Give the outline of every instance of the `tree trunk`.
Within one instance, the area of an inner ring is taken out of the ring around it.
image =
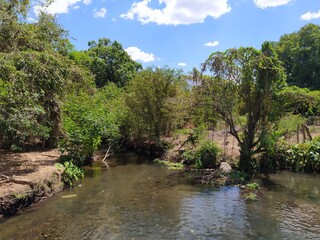
[[[51,148],[56,147],[58,146],[59,138],[59,136],[61,132],[61,114],[59,105],[55,102],[53,102],[49,108],[49,115],[50,121],[52,125],[51,131],[50,133],[50,137],[47,142],[47,147]]]
[[[239,170],[244,172],[248,172],[252,170],[251,162],[252,160],[252,151],[248,144],[249,143],[243,143],[242,145],[241,143],[240,155],[239,166]]]
[[[251,115],[250,114],[247,126],[247,130],[244,131],[244,137],[243,141],[240,145],[240,153],[239,170],[248,173],[253,171],[252,166],[252,158],[253,154],[255,130],[255,126],[254,121]]]

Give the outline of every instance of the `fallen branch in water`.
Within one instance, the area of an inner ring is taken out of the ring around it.
[[[106,168],[109,169],[110,169],[108,164],[105,160],[110,156],[109,152],[111,148],[111,145],[109,145],[109,147],[102,161],[105,165]]]

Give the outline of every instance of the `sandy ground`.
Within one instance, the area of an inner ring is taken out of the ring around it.
[[[17,184],[9,181],[2,176],[1,175],[20,180],[24,180],[36,183],[49,179],[51,176],[59,171],[54,165],[57,161],[61,153],[55,149],[54,150],[50,150],[38,152],[19,153],[7,152],[0,151],[0,200],[15,193],[21,193],[30,191],[31,187],[27,184]]]
[[[208,131],[207,135],[207,139],[211,140],[218,145],[222,151],[220,157],[221,155],[221,160],[225,160],[232,163],[234,159],[238,159],[240,155],[240,148],[236,139],[230,134],[225,130],[216,130],[214,131]],[[182,149],[192,148],[191,144],[187,144],[181,148],[181,146],[187,139],[189,135],[178,135],[172,138],[163,139],[167,142],[173,147],[169,152],[166,158],[172,161],[179,161],[179,150]],[[304,138],[302,131],[298,134],[295,132],[282,137],[289,144],[302,143]],[[308,126],[311,134],[312,138],[320,136],[320,126],[314,126]]]

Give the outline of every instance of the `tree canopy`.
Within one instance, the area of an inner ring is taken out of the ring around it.
[[[283,63],[287,77],[287,83],[290,85],[295,85],[304,88],[308,88],[314,90],[320,90],[320,26],[313,24],[308,24],[300,29],[299,31],[289,34],[284,35],[280,38],[279,42],[275,43],[276,49],[280,59]]]
[[[126,98],[126,102],[129,109],[130,128],[134,138],[138,140],[145,139],[152,140],[159,142],[161,136],[168,136],[178,125],[182,123],[185,116],[186,101],[186,97],[183,93],[183,89],[186,87],[186,83],[179,71],[168,68],[147,68],[146,70],[140,71],[129,84],[127,89],[128,93]]]
[[[134,78],[135,73],[143,68],[140,64],[134,61],[130,57],[119,42],[115,41],[113,42],[107,38],[102,38],[97,41],[99,42],[91,41],[89,43],[89,50],[82,52],[73,52],[70,57],[77,62],[89,68],[95,76],[95,80],[97,87],[102,87],[106,85],[111,82],[115,84],[120,87],[126,85],[130,80]]]
[[[0,0],[0,143],[2,147],[18,150],[45,147],[59,147],[74,164],[80,165],[91,162],[93,153],[102,144],[114,146],[124,139],[137,143],[161,143],[162,137],[172,136],[176,129],[186,126],[202,126],[208,123],[213,126],[221,119],[227,124],[230,132],[238,142],[240,147],[239,169],[248,172],[254,169],[256,155],[267,150],[266,140],[270,134],[274,123],[286,112],[308,116],[320,114],[320,96],[318,91],[310,91],[320,88],[320,26],[308,24],[297,32],[282,36],[279,42],[265,42],[259,50],[249,47],[245,47],[212,53],[202,66],[201,71],[194,70],[195,83],[190,84],[182,71],[166,67],[161,68],[153,67],[142,69],[142,65],[132,60],[119,42],[104,38],[89,42],[88,50],[76,51],[68,39],[68,32],[59,25],[55,17],[41,12],[36,22],[28,23],[25,18],[31,2],[27,0]],[[287,75],[288,84],[297,86],[286,88],[285,75]],[[209,144],[204,148],[214,150],[214,146]]]
[[[19,16],[24,16],[25,12],[28,7],[28,1],[1,1],[2,7],[0,11],[1,18],[0,33],[0,83],[1,90],[0,101],[1,107],[0,111],[1,115],[0,120],[0,137],[5,143],[5,145],[14,149],[21,149],[28,145],[39,144],[45,146],[57,146],[59,135],[61,130],[60,123],[60,106],[61,96],[63,96],[73,81],[80,81],[85,86],[87,75],[82,72],[86,72],[69,60],[68,53],[72,47],[67,37],[67,32],[60,27],[53,16],[42,14],[36,23],[27,23]]]
[[[285,85],[285,77],[283,69],[277,55],[273,50],[270,43],[266,42],[262,46],[260,51],[253,48],[248,48],[230,49],[224,52],[215,52],[209,57],[203,65],[202,73],[211,73],[212,77],[195,76],[198,80],[200,85],[197,88],[200,96],[204,97],[202,101],[210,107],[214,109],[214,113],[228,125],[230,132],[237,140],[240,146],[240,156],[239,169],[245,171],[249,171],[253,169],[253,156],[258,153],[264,150],[262,142],[263,138],[268,134],[270,123],[275,118],[273,109],[274,107],[273,96]]]

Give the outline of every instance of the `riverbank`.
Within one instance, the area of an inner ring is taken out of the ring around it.
[[[63,190],[64,184],[61,178],[62,170],[55,167],[55,163],[58,162],[61,153],[56,149],[38,152],[19,153],[0,151],[0,215],[12,215],[21,209]],[[220,162],[228,162],[234,169],[234,163],[239,156],[239,147],[235,139],[225,130],[217,130],[215,131],[209,131],[206,138],[213,141],[219,146],[222,151],[220,155]],[[234,171],[231,178],[222,173],[221,170],[215,171],[209,171],[200,171],[194,172],[194,176],[193,183],[202,184],[225,185],[231,185],[246,177]],[[181,164],[182,160],[181,155],[183,151],[193,147],[184,144],[188,138],[188,134],[178,134],[171,138],[163,139],[170,148],[166,150],[163,159],[175,163]],[[154,152],[155,148],[152,144],[148,144],[146,149],[140,150],[147,153]],[[103,160],[105,152],[96,152],[95,161]],[[311,133],[313,137],[318,136],[320,131],[319,126],[313,128]],[[295,136],[284,140],[290,143],[294,143]],[[303,139],[301,135],[299,139]],[[158,148],[157,152],[161,152]]]
[[[51,196],[54,194],[63,190],[64,184],[61,179],[62,171],[54,166],[54,165],[58,160],[60,156],[60,152],[56,149],[38,152],[17,153],[0,151],[0,215],[9,216],[26,207],[41,200]]]

